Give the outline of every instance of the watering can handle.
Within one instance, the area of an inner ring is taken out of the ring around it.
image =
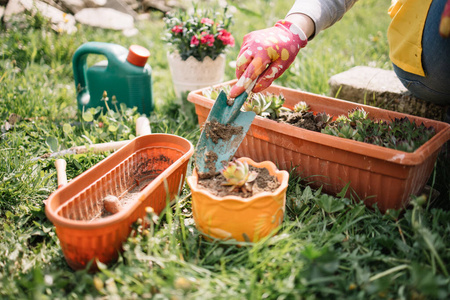
[[[87,87],[86,79],[87,65],[86,61],[88,54],[97,54],[106,56],[108,63],[108,68],[113,67],[119,64],[119,57],[128,53],[128,50],[122,46],[115,44],[99,42],[87,42],[79,47],[75,52],[72,59],[74,78],[77,94],[84,93],[88,92],[86,87]]]

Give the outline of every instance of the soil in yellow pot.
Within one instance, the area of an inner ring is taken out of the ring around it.
[[[199,181],[196,170],[187,180],[192,192],[192,207],[194,220],[197,228],[206,237],[224,240],[235,240],[241,242],[255,242],[277,231],[282,223],[285,211],[286,193],[289,176],[288,172],[278,170],[272,162],[265,162],[257,163],[247,157],[238,159],[247,162],[251,168],[257,168],[259,173],[256,179],[252,184],[251,192],[247,192],[239,196],[237,190],[226,195],[231,187],[210,183],[218,188],[212,192],[203,186],[208,184],[203,179]],[[219,174],[216,178],[207,180],[220,180]]]

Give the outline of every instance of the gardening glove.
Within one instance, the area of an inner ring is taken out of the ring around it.
[[[448,38],[450,35],[450,0],[448,0],[444,8],[441,18],[439,30],[440,35],[444,38]]]
[[[236,66],[236,75],[239,80],[230,92],[230,98],[234,98],[241,94],[250,84],[254,80],[258,78],[255,86],[252,91],[256,93],[266,88],[286,70],[294,60],[300,49],[306,46],[307,42],[307,38],[303,31],[296,25],[286,20],[280,20],[273,27],[251,32],[244,36],[243,44],[237,59]]]

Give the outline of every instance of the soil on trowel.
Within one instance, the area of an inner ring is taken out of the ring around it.
[[[205,123],[205,127],[204,128],[206,137],[211,139],[215,144],[217,144],[219,139],[226,141],[230,140],[233,136],[237,135],[242,134],[243,130],[243,126],[233,126],[230,124],[222,124],[215,120],[211,121],[209,121]]]
[[[314,116],[313,112],[302,113],[296,112],[286,112],[281,114],[277,121],[289,124],[297,127],[302,128],[313,131],[320,132],[324,128],[326,124],[324,124]]]
[[[236,188],[230,192],[231,188],[232,187],[223,185],[226,181],[225,177],[221,174],[217,174],[217,175],[211,178],[199,179],[199,186],[207,190],[216,196],[223,197],[229,195],[238,196],[244,198],[248,198],[262,192],[272,192],[276,190],[280,185],[280,184],[276,177],[270,174],[266,168],[257,168],[253,166],[249,166],[250,171],[254,171],[258,173],[256,179],[252,182],[248,184],[249,186],[248,190]]]
[[[199,178],[203,179],[204,178],[210,178],[216,174],[217,173],[216,170],[215,164],[218,159],[218,155],[214,152],[213,151],[209,151],[205,153],[205,169],[207,169],[210,171],[206,172],[198,172],[198,174]]]
[[[233,145],[232,140],[234,136],[243,134],[243,126],[233,126],[230,124],[221,124],[216,120],[211,121],[207,121],[204,126],[205,136],[213,141],[214,145],[218,143],[219,139],[221,139],[226,142],[230,141],[229,144],[226,144],[226,149],[220,149],[223,151],[231,150],[233,147],[237,147],[240,145]],[[215,166],[218,159],[218,154],[213,151],[208,151],[204,154],[205,166],[205,171],[207,168],[208,172],[199,172],[198,174],[199,178],[210,178],[217,174],[221,170],[216,170]]]

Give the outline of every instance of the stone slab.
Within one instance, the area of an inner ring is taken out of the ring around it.
[[[394,71],[362,66],[358,66],[333,76],[329,80],[330,92],[330,96],[337,98],[378,107],[399,112],[427,118],[442,121],[445,117],[447,108],[417,98],[412,96],[397,77]]]
[[[85,8],[75,14],[75,18],[77,22],[87,25],[97,27],[116,30],[122,30],[134,28],[134,20],[132,16],[110,8],[105,8]]]

